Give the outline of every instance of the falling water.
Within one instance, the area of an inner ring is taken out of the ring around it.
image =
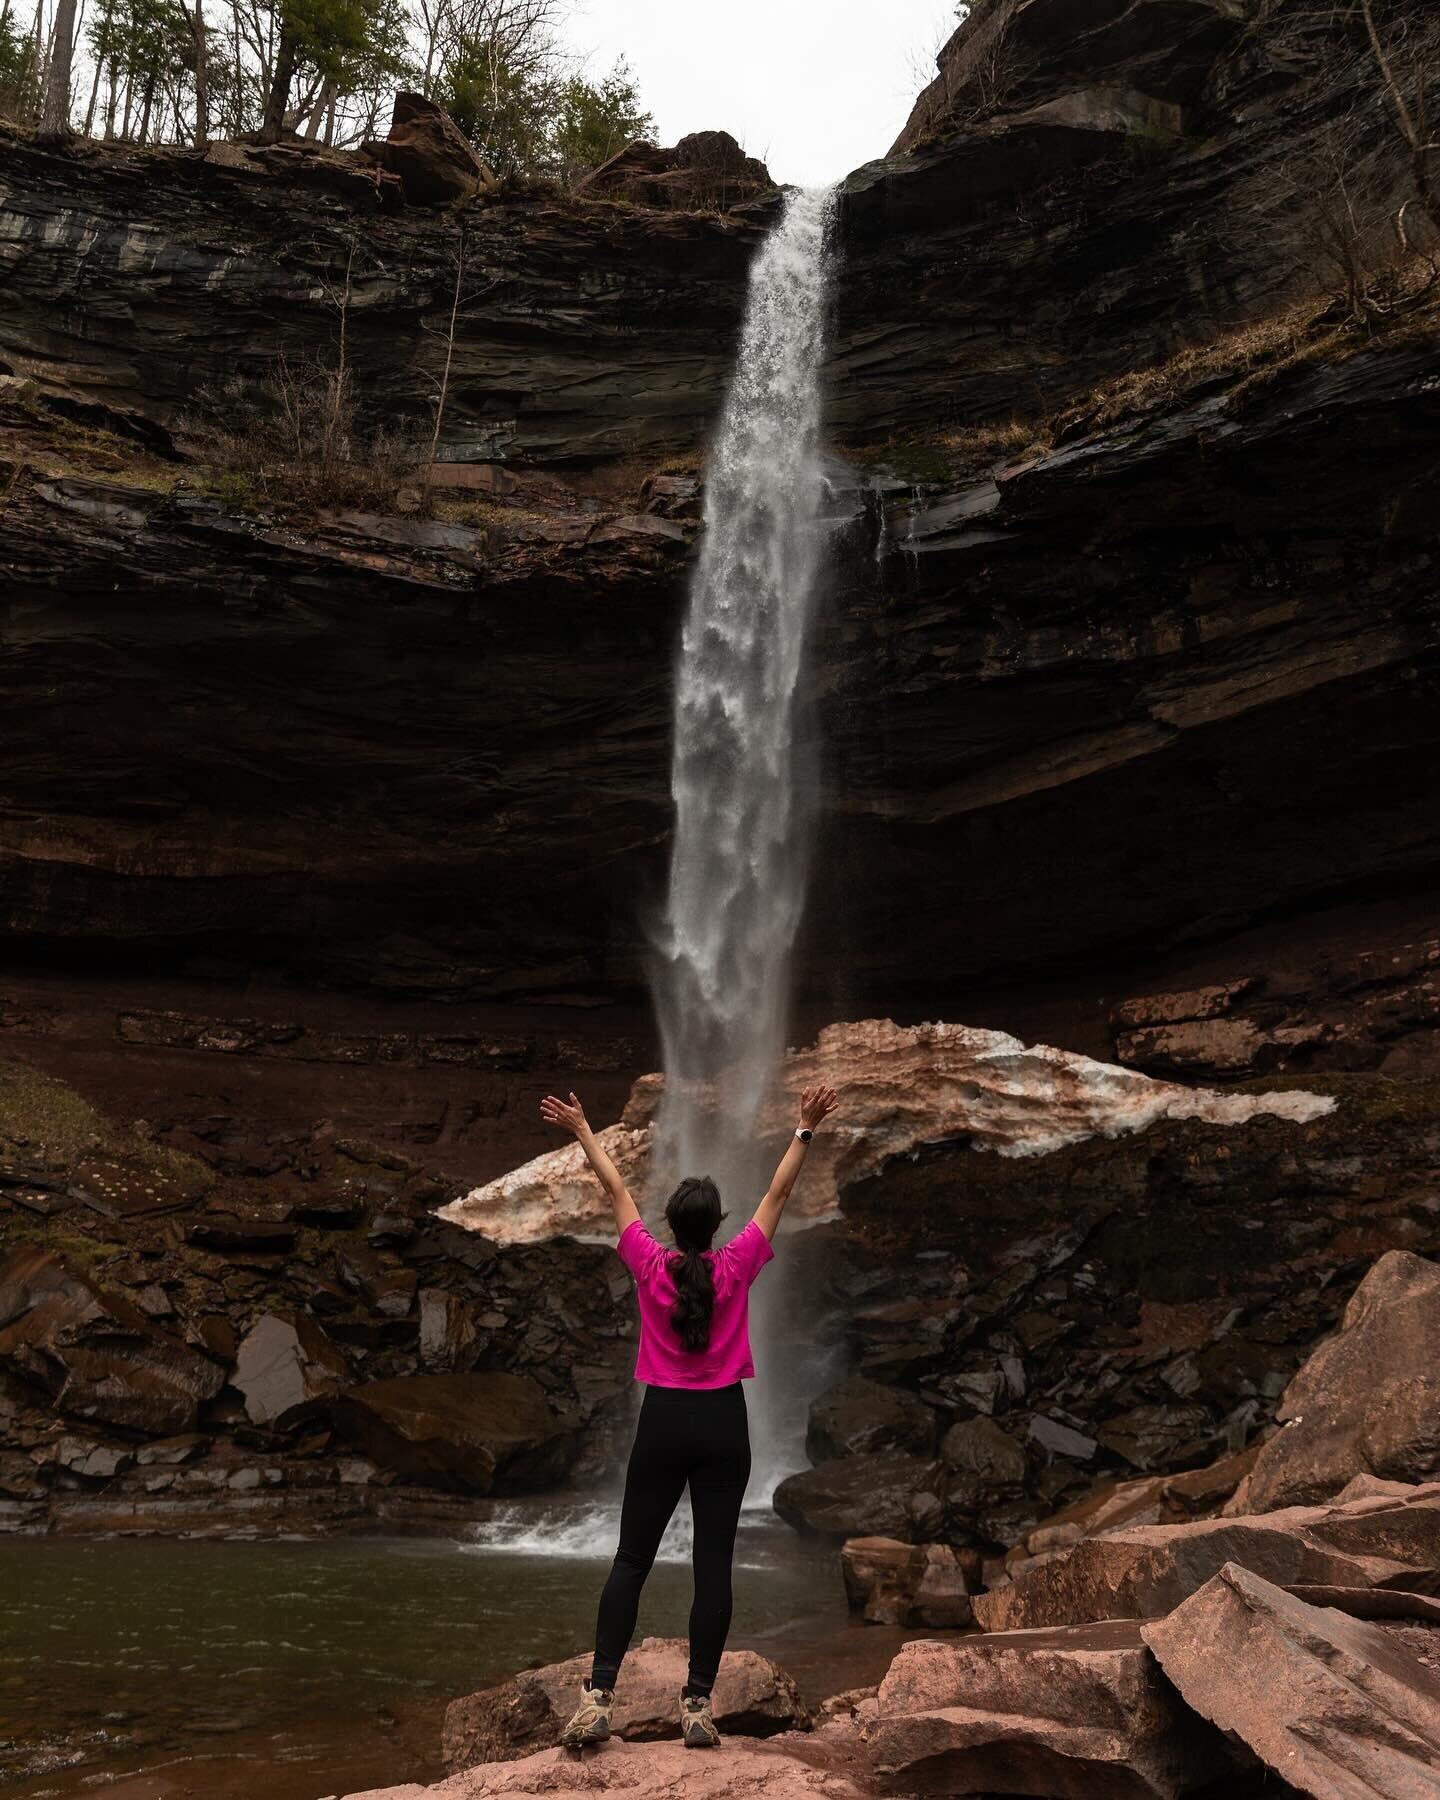
[[[675,826],[657,998],[668,1087],[660,1125],[665,1174],[709,1171],[722,1181],[754,1174],[742,1159],[784,1043],[790,955],[803,906],[807,858],[806,822],[796,787],[796,713],[800,678],[821,560],[820,378],[827,312],[827,243],[833,191],[798,190],[754,263],[732,384],[708,465],[705,536],[689,599],[676,682],[672,786]]]
[[[672,784],[676,813],[667,907],[657,937],[656,999],[667,1076],[656,1164],[647,1187],[652,1205],[685,1173],[709,1172],[722,1187],[733,1231],[749,1217],[770,1173],[756,1135],[759,1110],[784,1048],[791,952],[804,901],[808,838],[797,774],[796,726],[804,655],[823,556],[820,377],[825,342],[831,190],[792,192],[779,223],[755,258],[733,380],[708,466],[705,537],[689,598],[676,682]],[[750,1397],[754,1468],[746,1509],[766,1517],[776,1479],[802,1462],[794,1424],[820,1380],[809,1381],[792,1355],[783,1369],[765,1355],[783,1304],[783,1289],[770,1270],[756,1287],[751,1320],[760,1379]],[[474,1530],[474,1543],[485,1550],[602,1557],[613,1547],[619,1498],[536,1518],[526,1509],[501,1509]],[[687,1560],[691,1518],[682,1506],[665,1537],[660,1560]]]
[[[710,1173],[720,1185],[734,1226],[748,1217],[768,1178],[764,1150],[756,1142],[758,1117],[786,1042],[790,958],[804,903],[808,858],[808,810],[798,777],[797,718],[803,665],[823,557],[820,381],[826,338],[832,189],[792,192],[779,222],[755,259],[732,383],[708,464],[705,535],[689,598],[676,681],[672,777],[675,823],[666,912],[659,935],[656,995],[666,1074],[654,1192],[663,1194],[684,1173]],[[757,1473],[765,1464],[764,1442],[757,1443]]]

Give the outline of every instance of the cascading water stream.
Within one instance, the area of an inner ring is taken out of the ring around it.
[[[833,189],[796,190],[754,263],[732,382],[707,467],[704,541],[690,593],[676,677],[672,774],[675,822],[667,902],[659,938],[655,989],[666,1077],[651,1195],[662,1196],[685,1174],[709,1173],[719,1184],[734,1225],[748,1217],[770,1173],[756,1128],[784,1049],[790,996],[790,959],[805,900],[810,832],[797,730],[805,655],[824,556],[821,379],[826,344]],[[752,1497],[767,1498],[777,1476],[776,1417],[760,1388]],[[762,1341],[774,1296],[762,1281],[755,1293],[755,1328]]]
[[[710,1173],[720,1185],[733,1230],[749,1218],[771,1172],[756,1126],[786,1042],[790,958],[804,903],[810,840],[797,734],[804,657],[826,546],[820,508],[827,492],[820,455],[821,377],[826,340],[833,190],[796,190],[751,268],[746,313],[730,389],[707,466],[704,545],[693,577],[676,676],[672,778],[675,824],[667,901],[656,944],[655,993],[666,1077],[647,1211],[653,1210],[684,1173]],[[814,1391],[794,1364],[782,1369],[764,1354],[785,1306],[782,1269],[769,1270],[753,1291],[751,1326],[761,1378],[750,1391],[753,1468],[746,1508],[767,1514],[775,1481],[801,1463],[794,1418]],[[618,1503],[551,1518],[503,1508],[471,1533],[476,1548],[553,1555],[607,1556],[613,1547]],[[687,1561],[692,1521],[682,1505],[666,1534],[659,1560]]]

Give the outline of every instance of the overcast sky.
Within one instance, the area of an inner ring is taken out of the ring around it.
[[[934,51],[956,24],[953,0],[706,0],[579,0],[567,33],[576,51],[588,55],[586,73],[595,80],[624,54],[638,81],[643,103],[654,116],[657,140],[666,146],[692,130],[726,128],[782,182],[806,185],[831,181],[888,150],[933,66]]]

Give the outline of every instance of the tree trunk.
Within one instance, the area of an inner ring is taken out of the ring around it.
[[[268,95],[260,136],[261,143],[273,144],[277,142],[282,131],[292,83],[298,62],[297,46],[293,37],[282,27],[273,78]]]
[[[59,143],[71,135],[69,118],[76,7],[76,0],[58,0],[53,31],[53,47],[43,93],[37,139],[41,143]]]
[[[95,65],[83,131],[83,135],[88,138],[92,133],[102,73],[109,51],[109,38],[114,0],[106,0],[105,7],[95,45]]]
[[[45,69],[44,0],[37,0],[33,38],[33,49],[29,79],[36,109],[44,82]]]
[[[238,139],[243,128],[243,105],[244,87],[239,8],[239,0],[232,0],[233,65],[232,69],[233,99],[232,139]]]
[[[137,143],[142,146],[147,142],[158,72],[151,70],[148,76],[143,97],[141,118],[137,135]]]
[[[305,133],[306,139],[313,140],[319,137],[322,123],[327,111],[333,109],[338,83],[337,77],[327,76],[310,114]]]
[[[192,29],[194,38],[195,64],[194,73],[196,116],[194,140],[196,148],[204,148],[208,142],[208,113],[209,109],[207,43],[202,0],[195,0]]]

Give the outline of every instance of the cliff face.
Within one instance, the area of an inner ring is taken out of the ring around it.
[[[1367,333],[1326,314],[1301,176],[1338,117],[1375,110],[1365,192],[1378,220],[1403,182],[1379,98],[1315,47],[1301,9],[1167,0],[1070,12],[1045,0],[1005,0],[958,35],[894,155],[846,183],[830,415],[842,446],[834,575],[814,659],[826,782],[807,987],[818,1011],[960,1011],[978,983],[1012,989],[1103,966],[1108,1000],[1164,982],[1194,940],[1219,946],[1187,980],[1243,975],[1222,947],[1237,929],[1396,900],[1434,881],[1436,582],[1433,556],[1435,331],[1424,313],[1388,315]],[[44,153],[6,144],[0,356],[12,372],[5,544],[10,612],[5,701],[12,743],[0,901],[12,945],[126,967],[490,999],[636,996],[665,852],[669,659],[698,509],[680,500],[720,396],[752,248],[774,207],[684,216],[594,200],[486,197],[466,211],[459,328],[441,448],[480,505],[441,522],[337,506],[304,516],[199,490],[163,460],[184,435],[186,398],[290,358],[333,359],[342,315],[364,429],[389,420],[422,437],[461,250],[456,217],[383,209],[371,183],[331,158]],[[56,411],[79,433],[100,425],[151,457],[144,482],[49,455]]]
[[[746,263],[765,216],[664,213],[595,200],[483,200],[460,214],[385,209],[372,181],[335,158],[280,151],[251,155],[220,145],[206,155],[90,147],[56,157],[6,136],[0,187],[6,277],[0,359],[156,443],[235,378],[261,380],[278,357],[334,363],[343,324],[364,429],[382,426],[428,441],[459,260],[462,310],[441,441],[445,453],[465,461],[607,458],[696,443],[704,432],[738,327]]]
[[[1379,262],[1390,256],[1397,208],[1412,195],[1389,102],[1362,45],[1295,0],[999,0],[986,0],[940,52],[938,77],[923,93],[890,156],[859,169],[845,182],[847,255],[840,299],[833,418],[842,434],[931,438],[985,421],[1044,420],[1120,373],[1131,373],[1337,283],[1346,232]],[[1334,230],[1343,205],[1347,232]]]
[[[810,666],[823,799],[802,965],[803,1019],[950,1017],[1193,1081],[1303,1073],[1341,1101],[1320,1128],[1252,1123],[1224,1142],[1189,1124],[1004,1167],[947,1142],[842,1191],[840,1221],[806,1234],[796,1288],[837,1306],[851,1363],[952,1413],[1053,1411],[1112,1435],[1081,1470],[1034,1450],[1023,1503],[982,1523],[993,1544],[1098,1469],[1182,1467],[1252,1429],[1371,1257],[1393,1246],[1433,1251],[1440,584],[1435,557],[1438,316],[1423,273],[1379,256],[1405,182],[1383,104],[1356,61],[1330,61],[1299,6],[1219,0],[995,0],[954,40],[895,153],[845,183],[832,369],[833,564]],[[0,553],[4,583],[0,1034],[9,1053],[0,1231],[63,1257],[95,1257],[225,1384],[195,1412],[223,1462],[257,1422],[237,1399],[239,1343],[269,1305],[324,1314],[357,1380],[531,1373],[600,1456],[624,1406],[626,1325],[590,1251],[503,1252],[433,1222],[434,1205],[545,1150],[536,1093],[581,1083],[599,1121],[656,1058],[643,998],[646,922],[666,865],[670,661],[699,519],[701,465],[771,198],[712,215],[587,199],[487,195],[458,215],[400,209],[357,164],[294,152],[46,153],[6,138],[0,186]],[[460,303],[431,505],[399,471],[381,496],[304,500],[195,458],[195,409],[286,366],[334,369],[342,336],[364,438],[386,426],[423,462],[458,274]],[[1361,318],[1319,256],[1325,146],[1363,120]],[[109,1478],[26,1387],[18,1504]],[[59,1152],[27,1097],[37,1067],[124,1121]],[[322,1432],[286,1471],[299,1494],[320,1458],[330,1503],[347,1479]],[[149,1206],[171,1156],[191,1159],[194,1186]],[[533,1341],[509,1330],[541,1290],[555,1300]]]

